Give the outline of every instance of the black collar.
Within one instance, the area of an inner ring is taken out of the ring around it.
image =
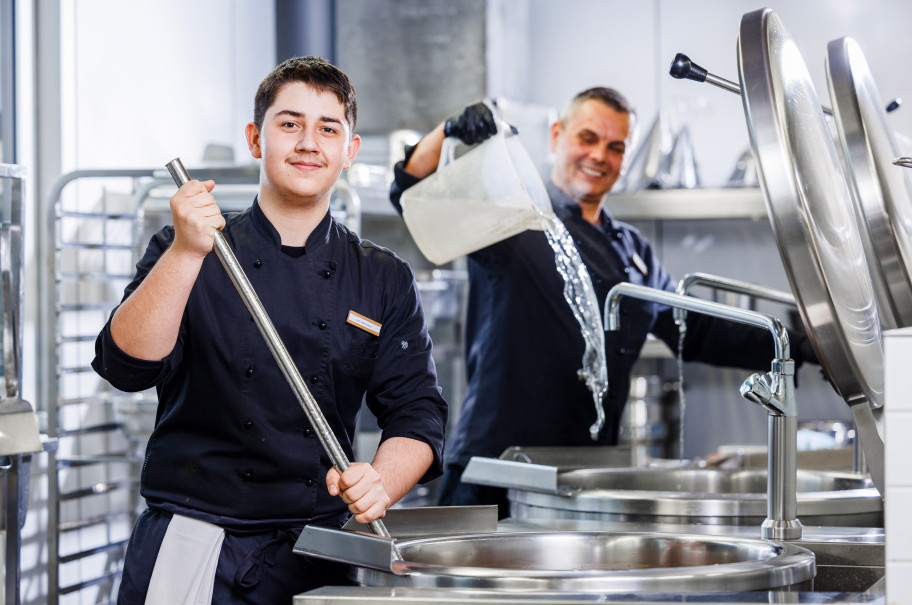
[[[250,214],[252,222],[258,231],[268,239],[273,242],[277,248],[281,248],[281,238],[279,233],[263,212],[258,202],[258,197],[254,199],[250,209]],[[331,213],[328,208],[326,214],[307,238],[305,249],[306,254],[311,254],[327,244],[330,236],[332,221]]]

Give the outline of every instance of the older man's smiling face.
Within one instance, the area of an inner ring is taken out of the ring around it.
[[[555,164],[552,171],[552,179],[556,186],[578,202],[599,203],[601,199],[612,187],[619,177],[630,127],[630,114],[618,111],[598,99],[588,99],[581,104],[565,124],[555,122],[551,132],[551,147],[555,154]]]

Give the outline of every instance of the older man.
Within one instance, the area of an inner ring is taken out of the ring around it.
[[[541,231],[527,231],[468,255],[470,287],[466,335],[467,389],[455,433],[449,440],[440,504],[498,504],[502,518],[509,513],[505,490],[461,483],[461,473],[471,456],[496,456],[509,446],[571,446],[615,444],[629,388],[631,370],[649,333],[661,338],[672,350],[678,350],[678,330],[668,307],[629,299],[623,301],[621,331],[605,333],[605,351],[608,369],[608,390],[603,400],[607,420],[597,442],[590,438],[589,428],[597,418],[592,395],[578,377],[585,344],[580,328],[563,294],[564,282],[555,268],[554,252]],[[601,306],[612,285],[625,282],[673,291],[676,283],[658,261],[649,242],[633,227],[613,219],[604,207],[605,196],[619,178],[634,118],[630,104],[618,91],[598,86],[578,93],[565,107],[551,129],[551,147],[555,157],[547,188],[554,212],[573,237]],[[692,313],[688,317],[684,359],[766,371],[774,354],[769,337],[761,331]],[[435,170],[444,136],[455,136],[472,145],[496,133],[495,119],[488,107],[478,102],[441,124],[406,152],[406,158],[396,166],[390,197],[397,210],[402,192]],[[792,346],[800,364],[799,350],[807,347]]]

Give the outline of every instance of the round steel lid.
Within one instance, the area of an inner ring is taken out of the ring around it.
[[[818,98],[801,54],[776,14],[768,8],[748,13],[742,18],[738,46],[738,59],[743,103],[762,190],[783,263],[805,327],[822,366],[839,394],[853,407],[883,406],[884,368],[881,327],[872,284],[848,186]]]
[[[859,215],[860,232],[869,263],[881,318],[881,325],[885,329],[912,325],[912,204],[905,174],[891,162],[898,156],[892,134],[885,121],[886,113],[866,60],[859,46],[853,39],[846,37],[828,43],[826,61],[828,84],[837,131],[846,162],[846,171]]]

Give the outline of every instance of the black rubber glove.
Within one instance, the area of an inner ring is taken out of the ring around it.
[[[458,115],[447,119],[444,126],[444,136],[455,136],[468,145],[475,145],[485,140],[497,132],[496,122],[492,112],[484,103],[480,102],[467,107]]]

